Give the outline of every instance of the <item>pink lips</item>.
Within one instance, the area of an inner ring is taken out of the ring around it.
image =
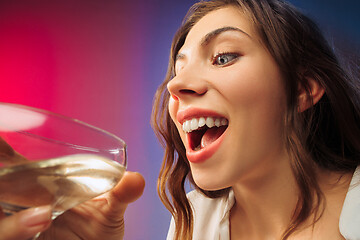
[[[204,148],[201,149],[196,151],[192,150],[190,146],[187,146],[187,148],[186,155],[189,161],[193,163],[200,163],[205,161],[209,158],[217,151],[221,144],[224,138],[225,133],[221,135],[221,136],[212,143]],[[181,124],[186,120],[193,118],[204,117],[204,116],[219,117],[223,117],[223,116],[216,112],[211,110],[207,110],[198,108],[190,108],[178,112],[177,115],[177,119],[180,124]],[[189,140],[186,142],[189,143]]]

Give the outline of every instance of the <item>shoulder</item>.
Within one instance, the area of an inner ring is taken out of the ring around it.
[[[347,193],[340,216],[339,227],[341,234],[347,239],[360,239],[360,166],[358,166],[354,173]]]

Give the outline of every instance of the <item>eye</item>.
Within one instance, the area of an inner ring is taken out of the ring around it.
[[[238,58],[239,56],[239,54],[235,53],[220,53],[218,54],[212,58],[212,64],[215,65],[225,65]]]

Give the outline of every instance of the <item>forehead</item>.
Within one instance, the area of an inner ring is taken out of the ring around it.
[[[245,32],[252,37],[256,38],[255,33],[253,27],[251,23],[244,13],[238,8],[234,6],[229,6],[213,11],[207,14],[198,21],[189,32],[186,38],[184,45],[190,45],[195,44],[201,40],[206,34],[216,29],[224,27],[233,27],[238,28]]]

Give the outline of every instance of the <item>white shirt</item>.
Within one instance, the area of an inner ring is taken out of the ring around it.
[[[191,204],[193,211],[194,219],[193,240],[230,240],[229,217],[230,211],[235,201],[234,195],[232,191],[230,191],[228,196],[212,199],[205,196],[201,193],[195,190],[187,194],[187,196]],[[344,202],[339,222],[339,227],[341,235],[347,240],[360,240],[360,167],[358,167],[354,174]],[[167,240],[173,240],[175,229],[174,221],[172,218],[170,225],[169,231],[167,236]]]

